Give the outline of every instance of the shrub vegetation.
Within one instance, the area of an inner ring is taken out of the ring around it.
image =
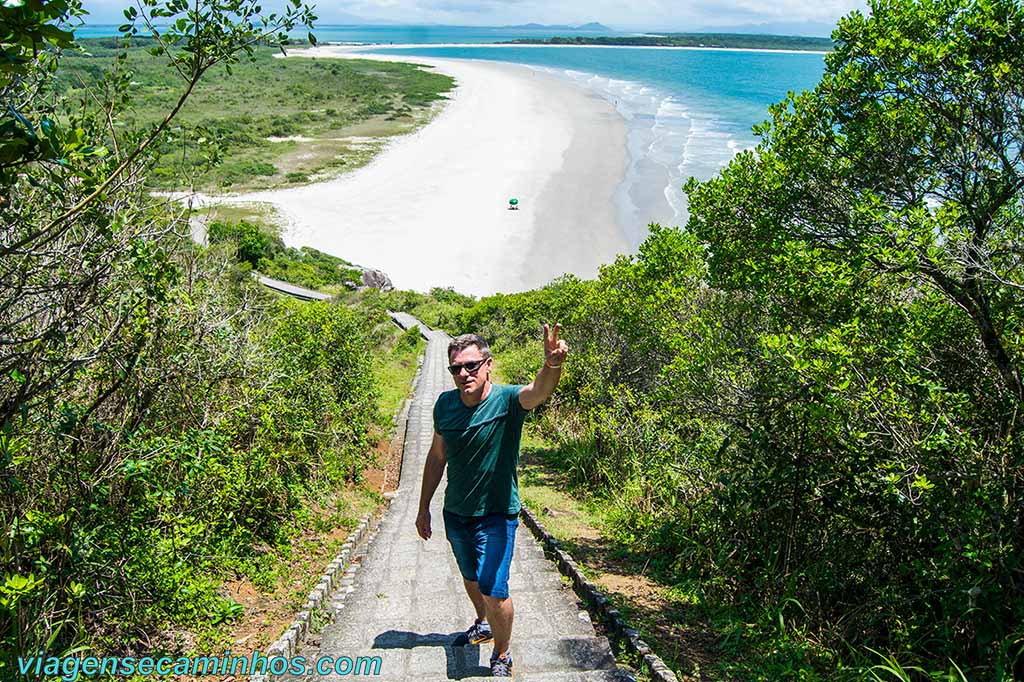
[[[312,289],[320,289],[327,286],[361,285],[362,270],[344,260],[308,247],[294,248],[285,246],[276,229],[262,223],[243,220],[237,222],[213,221],[207,225],[208,239],[211,244],[228,243],[234,247],[237,260],[249,268],[268,276]]]
[[[110,655],[190,651],[211,629],[240,615],[240,605],[220,595],[223,579],[245,577],[260,585],[269,558],[338,489],[361,481],[379,418],[379,391],[368,348],[385,355],[400,338],[380,309],[279,300],[256,285],[236,260],[275,263],[284,252],[287,268],[302,266],[310,277],[337,276],[338,264],[315,253],[291,254],[270,235],[248,226],[225,226],[208,250],[190,244],[186,218],[149,194],[147,182],[161,141],[206,71],[257,55],[254,44],[284,39],[285,32],[313,21],[309,8],[293,3],[282,14],[263,14],[253,1],[205,3],[200,15],[181,2],[147,2],[126,11],[125,35],[157,24],[167,27],[153,47],[177,92],[161,115],[135,126],[130,115],[132,76],[122,56],[94,74],[100,84],[85,98],[68,98],[56,79],[64,50],[74,49],[70,28],[82,9],[78,2],[0,4],[0,88],[6,99],[0,124],[0,538],[0,679],[19,679],[16,657],[84,650]],[[411,351],[408,338],[397,345],[403,358]]]

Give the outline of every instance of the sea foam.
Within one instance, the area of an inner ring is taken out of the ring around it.
[[[753,144],[752,136],[739,140],[735,131],[709,112],[700,110],[699,102],[684,101],[678,94],[671,94],[654,86],[634,81],[612,78],[579,70],[530,65],[532,69],[562,78],[596,93],[611,103],[627,123],[627,144],[629,163],[615,197],[619,221],[630,244],[635,249],[647,235],[649,223],[656,222],[665,225],[684,225],[688,219],[688,202],[682,187],[688,178],[709,179],[722,169],[737,152]]]

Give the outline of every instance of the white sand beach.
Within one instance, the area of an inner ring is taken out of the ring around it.
[[[450,102],[434,120],[413,134],[397,138],[367,166],[330,181],[300,187],[234,196],[229,200],[271,202],[289,222],[284,241],[293,246],[309,246],[387,273],[397,287],[424,291],[438,285],[477,295],[524,290],[540,286],[565,272],[592,278],[600,265],[629,249],[618,223],[613,198],[627,165],[625,122],[607,101],[580,88],[522,66],[474,61],[352,54],[350,47],[324,47],[303,56],[351,56],[426,64],[454,77],[458,83]],[[519,210],[508,210],[511,197],[519,199]]]

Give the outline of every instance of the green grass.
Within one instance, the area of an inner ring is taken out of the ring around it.
[[[236,223],[245,221],[265,227],[276,232],[280,230],[279,226],[283,221],[272,204],[253,203],[233,204],[227,203],[219,203],[200,208],[193,211],[193,216],[198,217],[205,221],[212,222],[216,221],[228,223]]]
[[[593,533],[602,524],[602,518],[592,503],[571,495],[566,491],[562,478],[550,467],[546,466],[542,458],[547,446],[534,427],[524,430],[521,446],[523,455],[522,465],[520,470],[519,489],[521,499],[526,506],[537,513],[538,517],[549,531],[565,543],[567,550],[571,551],[577,538]],[[552,511],[544,514],[545,509]]]
[[[428,121],[453,85],[453,79],[410,64],[327,58],[274,58],[278,51],[261,47],[252,61],[235,64],[230,75],[220,66],[204,76],[162,142],[161,155],[149,178],[158,189],[191,185],[210,191],[233,191],[294,185],[357,168],[372,158],[390,136],[404,134]],[[175,102],[184,85],[174,70],[140,46],[129,49],[127,67],[132,71],[132,104],[115,120],[118,131],[157,123]],[[58,75],[60,89],[72,98],[87,96],[83,85],[94,84],[113,61],[116,50],[112,39],[81,40],[86,54],[68,54]],[[306,141],[269,141],[293,136],[312,138]]]
[[[402,332],[396,328],[391,340],[391,346],[386,357],[386,362],[377,363],[374,367],[374,375],[381,392],[379,400],[380,411],[384,417],[396,415],[411,391],[411,385],[416,372],[417,361],[426,347],[426,343],[419,334],[418,329]]]

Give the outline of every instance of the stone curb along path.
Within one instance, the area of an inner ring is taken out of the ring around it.
[[[654,653],[646,642],[640,638],[640,633],[628,625],[606,596],[589,580],[584,576],[575,560],[561,548],[559,543],[525,506],[521,513],[522,518],[538,540],[543,544],[546,554],[556,560],[560,572],[571,579],[576,593],[589,605],[599,613],[602,621],[606,623],[611,634],[628,648],[630,652],[643,660],[653,680],[657,682],[679,682],[677,677],[661,658]]]
[[[323,581],[313,592],[305,620],[271,650],[272,655],[304,657],[308,668],[325,656],[340,664],[335,673],[279,676],[280,680],[339,680],[368,674],[384,682],[437,682],[448,679],[469,680],[489,677],[490,645],[453,647],[450,642],[471,624],[475,615],[443,531],[443,483],[431,504],[433,535],[428,542],[419,538],[415,530],[421,474],[433,436],[432,409],[436,396],[451,387],[446,354],[448,335],[429,329],[407,314],[393,313],[392,318],[403,328],[419,327],[428,344],[406,420],[403,462],[399,487],[378,524],[368,522],[361,532],[364,543],[352,542],[348,559],[352,563],[338,583]],[[515,555],[510,572],[510,589],[516,610],[512,647],[519,682],[635,682],[634,672],[617,666],[608,640],[596,633],[590,617],[523,523],[517,532]],[[317,594],[320,607],[311,607]]]

